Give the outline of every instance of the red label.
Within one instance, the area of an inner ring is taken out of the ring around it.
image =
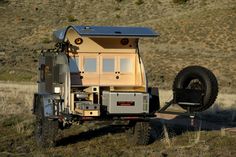
[[[135,102],[133,101],[118,101],[117,104],[117,106],[135,106]]]

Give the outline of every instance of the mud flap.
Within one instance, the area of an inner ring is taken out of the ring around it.
[[[150,94],[149,107],[149,113],[153,114],[154,113],[160,109],[159,93],[159,91],[157,87],[149,87],[148,90],[149,96]]]
[[[36,114],[39,106],[39,95],[36,93],[34,93],[33,104],[33,109],[32,110],[33,114]]]

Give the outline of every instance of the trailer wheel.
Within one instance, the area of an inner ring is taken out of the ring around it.
[[[132,125],[128,131],[128,139],[131,144],[136,145],[146,145],[150,143],[151,141],[151,126],[149,121],[143,121],[141,122],[136,122],[133,126]]]
[[[214,74],[209,70],[203,67],[199,66],[190,66],[181,70],[177,75],[174,81],[173,86],[173,91],[175,91],[177,89],[194,89],[203,91],[204,93],[203,101],[201,106],[191,106],[190,109],[191,112],[200,112],[205,110],[209,108],[215,101],[217,97],[218,91],[218,85],[217,80]],[[185,105],[180,105],[183,109],[187,109],[187,106]]]
[[[37,111],[36,110],[36,115],[35,132],[34,130],[36,140],[39,147],[44,148],[52,147],[55,146],[55,141],[58,131],[58,121],[52,120],[47,119],[49,118],[44,117],[43,110],[43,109],[42,105],[38,104],[39,105],[40,105]]]

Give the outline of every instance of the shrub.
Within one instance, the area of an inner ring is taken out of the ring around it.
[[[144,3],[144,1],[142,0],[138,0],[134,3],[137,5],[140,5]]]
[[[115,7],[115,11],[117,11],[122,10],[118,7]]]
[[[7,0],[0,0],[0,4],[4,4],[10,2]]]
[[[47,44],[51,42],[52,41],[48,38],[46,37],[42,39],[42,43]]]
[[[119,20],[120,16],[121,15],[116,14],[116,18],[118,18]]]
[[[68,15],[67,18],[68,22],[73,22],[78,20],[72,15]]]
[[[173,3],[179,4],[183,4],[189,1],[190,0],[173,0]]]

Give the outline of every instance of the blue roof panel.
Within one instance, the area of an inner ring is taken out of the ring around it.
[[[82,36],[122,36],[139,37],[154,37],[158,35],[154,32],[154,31],[149,28],[141,27],[117,27],[99,26],[74,26],[75,30]]]
[[[93,37],[155,37],[159,35],[160,34],[155,32],[151,29],[146,27],[122,27],[104,26],[69,26],[69,27],[56,31],[53,33],[57,40],[64,40],[65,36],[66,33],[68,29],[73,28],[80,36]]]

